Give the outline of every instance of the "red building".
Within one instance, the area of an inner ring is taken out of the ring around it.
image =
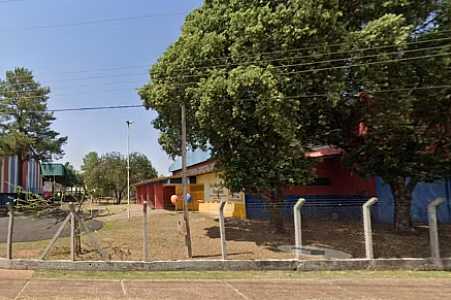
[[[342,150],[330,147],[319,147],[306,155],[313,159],[318,159],[318,163],[315,169],[317,180],[308,186],[289,186],[284,189],[284,197],[294,199],[299,196],[305,197],[313,202],[319,201],[333,203],[340,206],[337,201],[350,204],[360,199],[364,200],[376,194],[376,183],[374,179],[366,180],[359,177],[343,166],[341,162]],[[200,202],[201,206],[206,202],[218,202],[211,196],[215,178],[219,178],[214,170],[214,163],[209,154],[192,154],[188,158],[188,171],[190,192],[194,200],[190,208],[197,210]],[[137,198],[139,202],[148,201],[155,209],[175,209],[170,200],[171,195],[181,195],[181,170],[179,162],[175,162],[170,169],[173,176],[154,179],[140,183],[136,186],[137,190]],[[237,204],[240,198],[245,208],[244,215],[259,216],[261,212],[255,213],[261,200],[251,194],[240,197],[235,194],[234,199]],[[227,190],[220,193],[231,195]]]

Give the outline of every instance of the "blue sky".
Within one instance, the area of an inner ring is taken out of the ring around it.
[[[8,2],[0,1],[0,78],[4,77],[5,71],[21,66],[31,69],[39,82],[50,87],[52,91],[48,108],[64,108],[109,105],[127,105],[142,104],[135,90],[147,82],[149,68],[172,42],[178,38],[186,13],[201,5],[202,0],[127,0],[19,0]],[[69,137],[68,144],[64,147],[66,154],[63,161],[71,161],[78,169],[84,155],[91,150],[101,153],[113,151],[126,152],[126,119],[135,121],[131,133],[131,150],[146,154],[160,173],[167,174],[171,160],[162,150],[158,142],[159,132],[154,129],[150,122],[157,116],[155,112],[142,109],[127,109],[129,110],[78,112],[66,112],[54,114],[57,118],[53,127],[62,134]],[[89,22],[117,18],[123,19],[109,22]]]

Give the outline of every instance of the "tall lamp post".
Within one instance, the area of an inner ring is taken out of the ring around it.
[[[130,196],[130,126],[134,123],[131,121],[126,121],[127,127],[127,195],[128,215],[128,220],[132,219],[131,218]]]

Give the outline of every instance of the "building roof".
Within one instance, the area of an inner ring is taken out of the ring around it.
[[[42,163],[41,166],[41,173],[43,177],[64,177],[65,175],[65,168],[63,164],[53,163]]]
[[[207,161],[211,159],[211,151],[208,150],[206,151],[200,149],[196,149],[198,150],[188,152],[187,155],[187,167],[190,167]],[[169,168],[169,172],[174,172],[182,169],[182,164],[181,159],[179,156],[173,163]]]
[[[343,150],[340,149],[333,146],[323,145],[325,146],[316,146],[312,147],[312,151],[307,153],[306,152],[306,157],[313,158],[317,158],[331,156],[335,156],[343,154]],[[209,161],[211,158],[211,151],[205,151],[198,149],[187,153],[187,167],[189,167]],[[174,172],[178,171],[182,169],[181,162],[181,158],[177,158],[174,162],[169,169],[170,172]]]
[[[313,147],[311,152],[306,153],[306,157],[313,158],[317,158],[331,156],[335,156],[343,154],[343,150],[339,148],[332,146],[316,146],[318,147]]]

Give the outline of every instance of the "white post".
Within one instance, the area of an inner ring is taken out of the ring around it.
[[[227,251],[226,244],[225,229],[224,210],[225,204],[226,206],[226,201],[221,201],[219,209],[219,215],[220,231],[221,245],[222,259],[225,260],[227,259]]]
[[[127,195],[128,215],[128,220],[132,219],[131,218],[130,196],[130,127],[133,122],[129,121],[126,121],[127,127]]]
[[[296,259],[298,259],[299,261],[302,251],[302,230],[301,226],[302,224],[301,209],[305,202],[305,199],[301,198],[300,198],[295,205],[293,211],[294,215],[295,235],[295,247]]]
[[[75,213],[74,204],[72,203],[69,204],[70,212],[70,248],[71,260],[74,261],[75,261],[75,217]]]
[[[149,202],[145,201],[143,203],[143,219],[144,217],[143,223],[144,227],[143,234],[143,240],[144,246],[143,244],[144,261],[148,261],[149,257],[148,244],[148,203]]]
[[[430,240],[431,256],[435,263],[440,263],[440,256],[439,239],[438,235],[437,214],[437,207],[445,202],[445,198],[437,198],[431,202],[428,206],[428,216],[429,228]]]
[[[378,200],[376,197],[374,197],[370,199],[362,206],[363,214],[364,232],[365,242],[365,246],[366,258],[370,260],[374,259],[374,253],[373,244],[372,233],[371,212],[371,206],[375,204]]]
[[[7,259],[11,260],[13,257],[12,251],[13,243],[13,239],[14,219],[14,212],[12,203],[8,203],[7,205],[8,209],[8,213],[9,217],[8,225],[7,242]]]

